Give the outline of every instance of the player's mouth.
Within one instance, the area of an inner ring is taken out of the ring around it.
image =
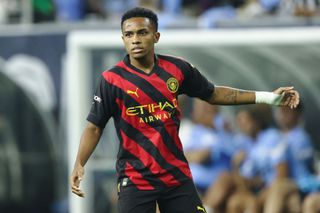
[[[132,47],[132,52],[135,53],[139,53],[143,52],[144,49],[141,47],[134,47],[133,49]]]

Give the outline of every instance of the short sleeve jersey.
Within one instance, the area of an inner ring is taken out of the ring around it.
[[[247,158],[241,167],[240,171],[243,176],[248,178],[261,177],[266,185],[270,185],[276,176],[276,166],[282,163],[287,163],[288,157],[288,150],[287,143],[281,140],[280,134],[276,129],[270,128],[263,131],[259,133],[257,138],[253,146],[248,154]]]
[[[312,175],[313,171],[312,167],[314,159],[314,150],[309,136],[302,127],[298,126],[285,134],[283,134],[283,140],[287,142],[289,147],[289,166],[292,177],[298,183],[300,178]]]
[[[94,100],[89,114],[87,120],[103,129],[110,118],[113,117],[115,126],[120,143],[116,166],[118,177],[119,179],[128,178],[130,183],[135,185],[138,189],[145,190],[151,190],[160,187],[168,187],[178,185],[192,178],[188,164],[183,152],[181,142],[178,136],[180,121],[180,111],[177,99],[178,95],[183,94],[193,97],[198,97],[205,100],[210,97],[214,89],[214,85],[207,80],[196,68],[184,60],[170,56],[160,55],[155,55],[155,64],[152,71],[148,74],[130,64],[129,56],[127,56],[115,66],[109,70],[103,72],[101,78],[94,95]]]

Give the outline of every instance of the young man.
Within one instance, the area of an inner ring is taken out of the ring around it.
[[[122,37],[128,55],[111,69],[102,73],[101,79],[94,96],[91,110],[87,118],[88,124],[83,132],[74,169],[70,178],[72,192],[82,197],[85,193],[79,188],[84,172],[84,166],[98,143],[103,130],[110,117],[113,117],[120,143],[117,162],[118,188],[119,199],[118,204],[119,213],[154,213],[157,202],[162,213],[174,213],[181,212],[186,213],[205,212],[194,186],[188,164],[183,152],[178,133],[180,121],[180,113],[177,100],[178,95],[183,94],[202,99],[211,104],[222,104],[226,105],[264,103],[287,106],[293,108],[299,103],[299,94],[291,87],[282,87],[272,92],[262,92],[246,91],[227,87],[215,86],[202,76],[199,71],[186,61],[174,57],[154,54],[154,46],[159,40],[157,15],[148,9],[140,8],[134,8],[123,15],[121,23]]]

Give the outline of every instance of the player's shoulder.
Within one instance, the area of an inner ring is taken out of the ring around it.
[[[173,62],[179,62],[188,63],[187,60],[182,57],[178,56],[171,55],[167,54],[157,54],[157,56],[160,60],[161,59]]]
[[[187,70],[192,69],[195,67],[192,64],[185,59],[181,57],[177,56],[169,55],[157,55],[158,59],[160,59],[160,63],[167,62],[171,63],[175,65],[181,69],[182,70]]]

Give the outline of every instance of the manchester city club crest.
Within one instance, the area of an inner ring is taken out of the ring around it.
[[[178,91],[179,85],[179,84],[176,78],[172,77],[168,79],[166,83],[167,85],[168,90],[172,93],[176,93]]]

